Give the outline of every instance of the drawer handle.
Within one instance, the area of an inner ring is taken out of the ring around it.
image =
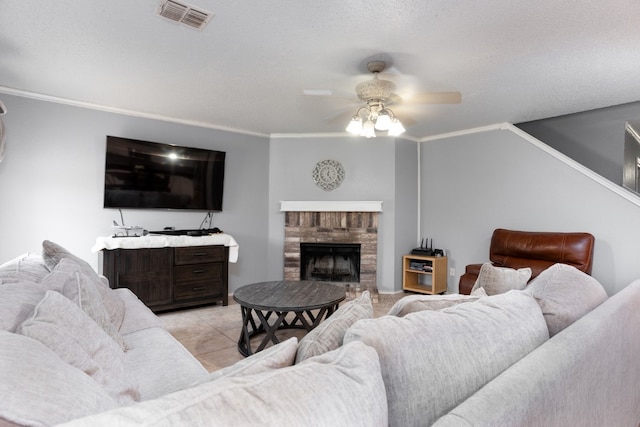
[[[199,291],[204,290],[207,288],[205,287],[195,287],[191,289],[193,290],[191,291]]]
[[[202,252],[200,253],[195,253],[192,255],[199,257],[208,255],[208,253]]]
[[[197,270],[193,270],[193,273],[196,274],[201,274],[206,272],[206,270],[204,269],[201,269]]]

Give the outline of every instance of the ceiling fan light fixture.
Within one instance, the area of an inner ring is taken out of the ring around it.
[[[361,136],[367,138],[371,138],[376,136],[374,126],[375,128],[374,122],[371,120],[367,120],[363,123],[362,128]]]
[[[387,110],[382,110],[379,114],[375,122],[375,129],[381,131],[385,131],[389,130],[392,120]]]
[[[405,129],[401,122],[396,118],[394,118],[391,122],[388,132],[390,136],[396,136],[400,135],[405,132]]]
[[[354,115],[348,125],[346,129],[346,131],[352,134],[356,135],[360,135],[362,132],[363,127],[362,118],[358,115]]]
[[[381,103],[377,103],[361,107],[352,118],[345,130],[352,134],[362,136],[366,138],[371,138],[376,137],[376,131],[388,131],[388,136],[397,136],[405,132],[405,128],[400,121],[394,114],[392,110],[388,109]],[[367,118],[363,123],[363,117]]]

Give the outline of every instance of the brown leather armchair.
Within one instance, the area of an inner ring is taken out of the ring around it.
[[[561,263],[571,265],[588,274],[591,274],[595,239],[593,235],[584,232],[572,233],[542,232],[531,232],[496,229],[491,238],[489,260],[497,267],[521,268],[528,267],[532,269],[532,279],[539,275],[542,271],[554,264]],[[478,276],[482,264],[466,265],[465,272],[461,277],[459,283],[459,294],[469,294]]]

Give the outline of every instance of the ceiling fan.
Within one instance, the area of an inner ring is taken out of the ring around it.
[[[369,138],[376,136],[376,131],[387,131],[390,136],[397,136],[405,131],[401,121],[389,106],[404,104],[459,104],[462,99],[461,92],[441,92],[412,94],[409,101],[404,101],[402,97],[394,93],[396,86],[392,81],[378,77],[387,67],[387,62],[383,60],[373,60],[366,63],[366,69],[373,74],[373,78],[359,83],[355,88],[358,99],[364,103],[351,118],[346,130],[351,133]]]

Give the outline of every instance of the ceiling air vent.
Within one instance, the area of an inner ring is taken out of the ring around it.
[[[163,17],[183,24],[198,29],[203,29],[213,16],[213,13],[195,7],[186,3],[183,3],[171,0],[167,0],[160,4],[157,10],[157,14]]]

